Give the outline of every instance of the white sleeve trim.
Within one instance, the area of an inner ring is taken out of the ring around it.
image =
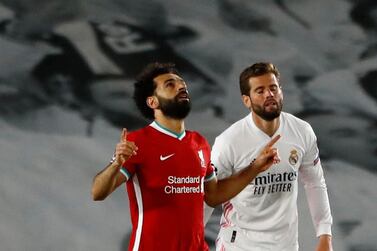
[[[331,228],[332,225],[327,223],[322,224],[318,225],[316,232],[316,236],[319,237],[322,235],[330,235],[331,237],[332,233]]]
[[[211,175],[210,173],[210,175],[205,177],[204,182],[207,182],[217,177],[216,176],[215,171],[214,170]]]
[[[121,173],[125,176],[127,180],[129,180],[131,176],[129,172],[128,172],[126,168],[122,167],[120,170]]]

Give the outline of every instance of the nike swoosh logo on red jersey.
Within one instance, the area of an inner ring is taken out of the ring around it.
[[[173,156],[174,154],[175,153],[165,156],[160,155],[160,160],[163,161]]]

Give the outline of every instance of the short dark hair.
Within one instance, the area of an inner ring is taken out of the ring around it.
[[[138,76],[134,85],[134,91],[133,98],[137,107],[144,117],[150,119],[154,119],[154,111],[147,105],[146,101],[147,97],[152,96],[154,93],[156,86],[154,80],[157,76],[168,73],[179,74],[173,63],[163,63],[155,62],[147,65]]]
[[[360,1],[355,1],[354,5],[351,9],[349,14],[353,22],[357,24],[362,28],[367,31],[369,31],[374,30],[377,23],[374,19],[373,16],[373,11],[377,8],[377,4],[375,0],[364,0]]]
[[[272,63],[260,62],[252,65],[243,70],[241,74],[240,75],[239,81],[240,89],[242,95],[247,95],[247,97],[250,93],[250,89],[249,80],[252,77],[257,77],[266,74],[271,73],[275,75],[278,80],[280,76],[280,74],[278,70]]]
[[[377,100],[377,88],[376,84],[377,80],[377,70],[370,70],[363,75],[359,77],[359,83],[367,95],[371,96],[372,98]]]

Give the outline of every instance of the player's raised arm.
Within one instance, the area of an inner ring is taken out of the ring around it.
[[[245,188],[259,173],[267,170],[274,164],[278,163],[280,160],[277,149],[272,146],[279,140],[281,136],[277,135],[266,145],[255,160],[246,167],[239,172],[231,176],[221,180],[214,179],[205,183],[205,200],[208,205],[214,207],[220,204],[229,200],[235,196]]]
[[[120,141],[116,146],[114,156],[114,160],[95,176],[93,182],[91,191],[93,200],[103,200],[110,194],[127,179],[119,171],[123,164],[132,156],[137,154],[137,148],[134,142],[127,141],[127,129],[124,128],[120,136]]]

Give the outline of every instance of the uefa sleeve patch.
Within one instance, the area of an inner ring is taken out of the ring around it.
[[[211,163],[211,167],[212,167],[214,171],[216,176],[217,176],[218,172],[217,166],[216,168],[213,163]]]

